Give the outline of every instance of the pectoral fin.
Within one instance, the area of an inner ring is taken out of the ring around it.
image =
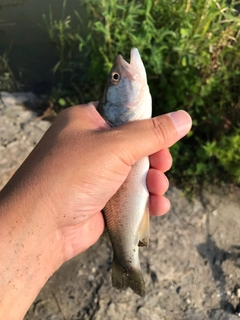
[[[150,226],[149,211],[147,207],[144,213],[140,228],[139,229],[138,233],[139,237],[139,241],[138,246],[142,247],[143,246],[148,246],[149,244],[149,238]]]

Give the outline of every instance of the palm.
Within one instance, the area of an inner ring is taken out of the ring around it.
[[[87,220],[85,222],[74,225],[68,226],[62,229],[62,232],[65,238],[65,259],[67,260],[86,250],[87,249],[96,242],[104,230],[104,220],[101,212],[99,212],[92,216]]]
[[[83,107],[74,107],[67,110],[63,116],[58,118],[56,125],[64,132],[61,143],[51,140],[54,149],[54,161],[59,158],[59,163],[55,163],[51,166],[51,172],[47,175],[59,178],[57,185],[65,185],[59,190],[62,192],[58,194],[59,202],[56,212],[57,216],[64,240],[65,259],[67,260],[85,250],[97,241],[104,229],[104,221],[101,211],[107,202],[119,188],[127,176],[131,168],[131,155],[126,153],[125,149],[121,147],[121,132],[115,132],[118,130],[104,130],[107,126],[96,110],[94,105],[92,104]],[[168,185],[168,181],[163,172],[169,169],[171,165],[171,157],[168,149],[164,149],[150,157],[151,168],[147,177],[147,185],[150,192],[150,213],[154,215],[161,215],[168,211],[170,205],[168,199],[162,196],[167,189]],[[62,153],[71,154],[66,163],[62,161]],[[80,168],[77,172],[68,168]],[[67,126],[68,130],[64,130]],[[59,167],[61,171],[59,174]]]

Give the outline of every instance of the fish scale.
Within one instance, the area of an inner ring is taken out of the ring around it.
[[[126,180],[120,188],[108,202],[103,211],[109,235],[113,249],[112,276],[112,283],[114,287],[121,290],[131,287],[133,291],[141,296],[145,295],[145,285],[139,261],[139,246],[147,246],[149,241],[149,218],[148,205],[149,195],[146,184],[146,177],[149,167],[149,159],[146,157],[136,162],[130,171]],[[131,51],[130,63],[127,63],[120,54],[116,59],[108,77],[108,81],[98,107],[98,111],[110,126],[114,127],[130,121],[149,118],[151,117],[151,97],[147,83],[146,72],[139,53],[134,47]]]

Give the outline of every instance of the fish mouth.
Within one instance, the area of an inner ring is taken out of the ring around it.
[[[146,80],[147,82],[147,78],[145,68],[143,63],[141,57],[137,48],[132,48],[130,54],[130,64],[134,69],[138,71],[142,78]]]
[[[134,80],[140,76],[143,79],[141,80],[147,81],[147,78],[145,68],[143,63],[141,59],[141,57],[137,48],[132,48],[130,54],[130,63],[128,63],[120,54],[117,58],[117,64],[121,66],[122,72],[124,68],[127,75]]]

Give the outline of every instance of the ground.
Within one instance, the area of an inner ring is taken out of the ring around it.
[[[119,292],[111,287],[111,262],[112,252],[107,233],[89,250],[66,263],[51,277],[34,302],[24,320],[85,320],[89,319],[100,320],[126,320],[130,319],[151,320],[206,320],[211,319],[222,320],[239,319],[234,310],[239,303],[240,291],[240,268],[240,190],[236,188],[212,186],[205,189],[200,196],[188,201],[176,187],[171,186],[167,194],[171,201],[172,207],[169,213],[163,217],[151,218],[151,239],[149,248],[141,248],[140,258],[146,284],[146,297],[140,298],[130,290]],[[36,114],[32,110],[38,101],[31,93],[15,94],[2,93],[0,103],[0,189],[5,184],[47,129],[51,123],[37,118]]]

